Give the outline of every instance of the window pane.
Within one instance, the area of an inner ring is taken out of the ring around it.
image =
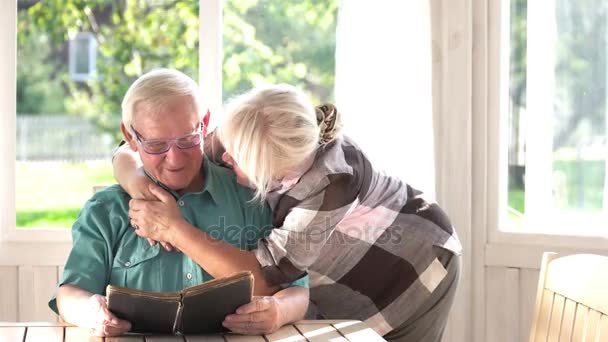
[[[607,229],[606,218],[608,210],[608,131],[606,98],[607,94],[607,14],[608,4],[603,0],[553,0],[543,1],[511,0],[510,19],[506,21],[511,36],[507,50],[510,55],[509,72],[510,77],[508,119],[508,229],[528,231],[544,231],[569,234],[595,233],[600,228]]]
[[[306,90],[314,103],[334,101],[335,47],[336,21],[338,0],[313,1],[309,0],[296,2],[273,0],[242,1],[231,0],[224,2],[223,50],[224,54],[223,69],[223,96],[225,100],[261,84],[288,83]]]
[[[18,227],[70,227],[83,204],[91,196],[93,185],[113,183],[110,159],[113,148],[119,140],[120,104],[126,89],[141,74],[158,67],[174,67],[198,79],[198,1],[177,2],[166,0],[128,1],[97,0],[91,1],[61,0],[18,0],[17,119],[17,142],[16,199]]]
[[[76,46],[76,57],[75,55],[76,63],[76,73],[89,73],[90,57],[89,52],[90,44],[89,40],[85,39],[78,39]]]

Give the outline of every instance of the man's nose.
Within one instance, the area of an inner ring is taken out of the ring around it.
[[[165,159],[169,162],[181,162],[186,154],[185,151],[179,148],[176,143],[173,143],[170,148],[166,153],[166,155]]]

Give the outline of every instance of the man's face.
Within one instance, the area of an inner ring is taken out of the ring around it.
[[[171,147],[166,153],[158,154],[147,153],[137,141],[134,133],[130,142],[132,149],[138,151],[144,167],[153,177],[173,190],[186,192],[199,190],[202,185],[202,177],[200,171],[203,159],[202,144],[189,148],[179,148],[175,142],[171,142]],[[192,103],[191,97],[177,96],[168,99],[167,104],[157,113],[151,110],[150,105],[145,103],[138,103],[135,108],[132,120],[132,126],[137,132],[142,140],[169,140],[183,137],[200,131],[200,117]]]

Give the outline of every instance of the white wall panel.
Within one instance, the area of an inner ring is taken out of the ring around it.
[[[520,301],[520,310],[519,315],[520,323],[519,328],[520,332],[519,337],[519,341],[527,341],[532,320],[534,310],[537,286],[540,269],[520,269],[520,287],[519,285],[520,293],[519,299]]]
[[[56,315],[48,308],[47,303],[57,282],[57,266],[21,266],[18,271],[19,275],[19,321],[57,321]]]
[[[486,311],[487,315],[486,328],[486,341],[499,342],[512,342],[517,338],[519,330],[519,316],[520,294],[519,286],[520,282],[519,277],[519,269],[511,268],[504,268],[488,267],[486,270]]]
[[[17,267],[12,267],[0,267],[0,321],[18,321],[18,278]]]

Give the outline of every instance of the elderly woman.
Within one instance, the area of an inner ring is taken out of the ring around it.
[[[332,104],[314,108],[300,91],[288,85],[274,85],[255,89],[235,99],[227,106],[226,119],[205,143],[205,153],[215,161],[231,167],[237,175],[237,181],[254,189],[257,199],[268,201],[273,211],[273,229],[268,236],[260,240],[255,251],[238,251],[225,244],[209,244],[200,251],[215,262],[204,267],[233,267],[252,270],[269,286],[290,282],[308,272],[311,281],[310,297],[319,318],[338,319],[361,319],[388,340],[405,341],[440,341],[453,300],[459,277],[461,245],[448,218],[436,204],[426,201],[420,192],[404,182],[376,170],[356,144],[340,133],[341,123],[339,113]],[[133,200],[130,213],[133,222],[142,227],[140,235],[175,245],[172,235],[188,227],[188,223],[180,216],[174,201],[158,187],[141,185],[146,182],[136,172],[132,155],[123,150],[115,160],[115,175],[128,192],[133,194],[150,193],[159,198],[160,202]],[[244,323],[251,315],[236,315],[227,317],[226,326]]]

